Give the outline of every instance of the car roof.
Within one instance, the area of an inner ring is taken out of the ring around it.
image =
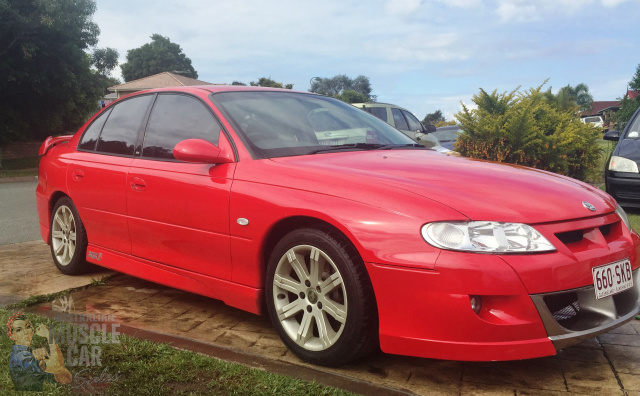
[[[181,86],[158,88],[139,91],[132,94],[137,94],[157,92],[188,92],[205,91],[213,93],[230,92],[238,92],[247,91],[256,92],[261,91],[284,92],[304,93],[307,94],[317,95],[317,94],[305,91],[300,91],[281,88],[264,87],[248,86],[228,85],[219,85],[207,85],[185,86]]]
[[[352,105],[359,108],[372,107],[391,108],[395,108],[403,110],[413,114],[410,110],[407,109],[397,105],[379,102],[367,102],[363,103],[351,103],[351,106]]]

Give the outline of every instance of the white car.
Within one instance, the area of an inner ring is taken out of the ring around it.
[[[580,120],[584,123],[592,124],[592,125],[605,129],[605,126],[604,121],[601,116],[587,116],[589,117],[584,117]]]

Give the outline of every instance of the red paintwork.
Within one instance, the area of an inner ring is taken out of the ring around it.
[[[533,169],[442,155],[431,151],[392,150],[332,153],[255,161],[223,114],[207,98],[213,92],[232,90],[256,90],[251,87],[206,86],[179,89],[208,102],[226,131],[219,140],[219,164],[165,162],[79,152],[75,149],[86,124],[65,144],[57,145],[55,139],[43,143],[39,182],[36,193],[43,239],[48,240],[51,206],[62,193],[69,196],[75,203],[88,234],[89,251],[102,254],[91,262],[150,280],[220,299],[237,308],[260,314],[264,286],[265,256],[269,254],[268,237],[282,223],[296,218],[299,222],[322,221],[338,229],[354,244],[365,263],[375,291],[379,314],[381,347],[384,352],[436,358],[471,360],[521,359],[556,354],[529,294],[583,287],[592,283],[591,268],[629,256],[634,270],[640,266],[640,237],[624,228],[615,213],[616,203],[608,194],[576,180]],[[421,226],[431,221],[467,219],[530,223],[559,249],[555,252],[525,255],[499,255],[464,253],[440,250],[426,243],[419,234]],[[570,247],[561,244],[554,234],[562,231],[594,228],[615,222],[608,237],[590,237]],[[483,309],[478,316],[470,308],[469,295],[483,295]],[[580,203],[587,200],[596,206],[596,212],[587,211]],[[237,218],[249,219],[249,226],[239,225]]]

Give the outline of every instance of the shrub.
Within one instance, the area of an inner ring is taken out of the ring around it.
[[[463,132],[456,142],[456,149],[464,156],[475,158],[521,165],[542,169],[587,181],[594,177],[601,150],[597,143],[600,131],[589,124],[582,123],[573,109],[561,110],[550,103],[541,90],[541,86],[523,92],[516,90],[499,94],[495,90],[490,94],[481,89],[479,94],[473,96],[473,102],[477,105],[477,109],[471,110],[463,104],[463,110],[455,115]]]

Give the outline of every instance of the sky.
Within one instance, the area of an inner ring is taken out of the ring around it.
[[[585,83],[596,101],[615,100],[622,97],[640,62],[640,0],[268,0],[152,0],[98,0],[94,20],[101,29],[99,48],[110,47],[119,51],[121,64],[126,62],[127,51],[149,43],[151,34],[160,34],[179,44],[198,74],[198,79],[212,83],[250,82],[266,76],[285,84],[293,84],[295,90],[308,91],[313,77],[329,78],[342,73],[353,79],[359,75],[368,77],[377,100],[407,108],[420,119],[440,109],[448,121],[463,108],[461,103],[473,107],[472,97],[481,90],[504,92],[541,86],[548,79],[543,89],[551,88],[554,93],[563,86]],[[121,79],[120,67],[112,75]]]

